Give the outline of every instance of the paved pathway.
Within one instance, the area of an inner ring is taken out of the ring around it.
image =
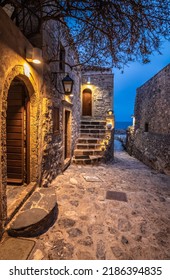
[[[45,233],[37,238],[32,239],[37,242],[29,259],[131,259],[170,259],[170,177],[156,172],[147,167],[137,160],[131,157],[119,148],[115,155],[115,162],[107,165],[103,164],[96,166],[83,166],[71,165],[63,174],[59,176],[52,182],[52,186],[56,191],[59,210],[58,218],[54,225]],[[112,200],[113,195],[117,195],[116,199],[121,199],[126,201]]]

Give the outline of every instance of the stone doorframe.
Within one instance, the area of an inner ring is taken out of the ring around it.
[[[64,107],[63,110],[63,156],[64,168],[66,167],[68,163],[70,163],[72,155],[71,152],[72,154],[71,147],[72,131],[72,110],[70,108],[66,107]],[[68,132],[67,130],[68,135],[67,139],[67,143],[65,143],[65,128],[66,130],[65,124],[66,118],[65,120],[66,116],[66,112],[70,113],[69,114],[68,125]],[[67,144],[67,156],[65,159],[65,147]]]
[[[30,73],[29,77],[25,75],[24,66],[20,65],[16,65],[7,76],[3,85],[2,86],[2,91],[0,101],[0,128],[1,126],[0,135],[0,238],[1,236],[1,231],[5,223],[7,216],[7,198],[6,194],[7,178],[7,171],[6,148],[6,122],[7,100],[8,92],[11,84],[14,78],[20,79],[25,85],[27,89],[30,100],[30,135],[31,133],[30,142],[30,160],[31,164],[30,171],[30,181],[36,181],[37,177],[38,154],[37,135],[37,121],[36,123],[38,109],[36,106],[38,103],[37,99],[38,93],[37,87],[33,78]]]

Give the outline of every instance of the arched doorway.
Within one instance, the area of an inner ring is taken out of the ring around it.
[[[29,169],[29,157],[30,159],[29,150],[30,137],[29,126],[29,118],[30,120],[29,111],[29,95],[25,85],[23,81],[18,78],[14,78],[11,84],[8,92],[7,103],[6,129],[6,138],[7,160],[7,183],[16,183],[21,184],[26,183],[28,184],[30,180]]]
[[[82,102],[82,115],[85,116],[92,116],[92,91],[90,89],[86,89],[83,91]]]

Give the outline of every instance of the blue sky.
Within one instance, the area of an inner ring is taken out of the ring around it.
[[[162,55],[155,53],[150,57],[151,62],[149,64],[143,65],[137,62],[132,63],[127,67],[125,67],[123,75],[119,69],[113,69],[114,77],[114,109],[115,117],[116,121],[131,121],[131,116],[134,112],[134,105],[136,93],[136,89],[142,85],[168,64],[170,63],[170,42],[165,42],[162,46],[160,50],[162,53]]]

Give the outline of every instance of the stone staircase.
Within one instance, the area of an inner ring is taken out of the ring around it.
[[[105,145],[106,131],[106,121],[100,120],[95,120],[92,119],[88,120],[82,120],[81,123],[80,134],[76,147],[75,151],[74,149],[73,163],[80,164],[91,164],[99,162],[102,158],[105,150]]]

